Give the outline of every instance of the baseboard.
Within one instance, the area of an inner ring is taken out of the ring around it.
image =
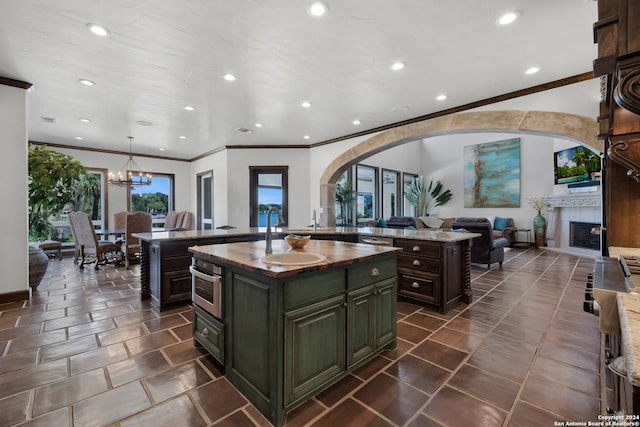
[[[19,291],[4,293],[0,293],[0,304],[29,300],[30,296],[29,294],[29,290],[22,290],[24,291]]]

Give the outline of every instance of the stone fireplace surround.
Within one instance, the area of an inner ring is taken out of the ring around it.
[[[579,193],[556,195],[543,197],[543,200],[547,205],[543,213],[547,220],[547,227],[546,236],[548,248],[556,249],[562,252],[588,256],[596,256],[600,255],[600,250],[592,250],[583,248],[571,247],[569,244],[570,222],[585,222],[602,224],[602,214],[601,210],[602,202],[602,195],[601,191],[586,193]]]

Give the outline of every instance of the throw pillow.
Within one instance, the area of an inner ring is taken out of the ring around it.
[[[494,229],[497,230],[501,231],[508,227],[512,219],[510,218],[506,218],[496,217],[494,223]]]
[[[487,217],[487,218],[491,224],[492,226],[492,228],[494,228],[494,224],[496,217],[497,216],[491,216]]]
[[[425,217],[418,217],[427,227],[432,228],[440,228],[443,222],[442,220],[436,217],[427,216]]]
[[[387,228],[387,224],[385,219],[381,218],[379,218],[377,222],[377,227],[382,228]]]

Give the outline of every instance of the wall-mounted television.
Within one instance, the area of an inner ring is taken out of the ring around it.
[[[583,146],[571,147],[554,153],[554,182],[556,185],[561,184],[568,184],[584,182],[599,179],[599,173],[601,170],[601,160],[598,154]]]

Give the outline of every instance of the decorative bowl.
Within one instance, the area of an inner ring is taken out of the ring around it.
[[[286,236],[285,236],[284,240],[293,248],[298,249],[303,248],[310,240],[310,235],[303,236],[301,235],[290,234]]]

